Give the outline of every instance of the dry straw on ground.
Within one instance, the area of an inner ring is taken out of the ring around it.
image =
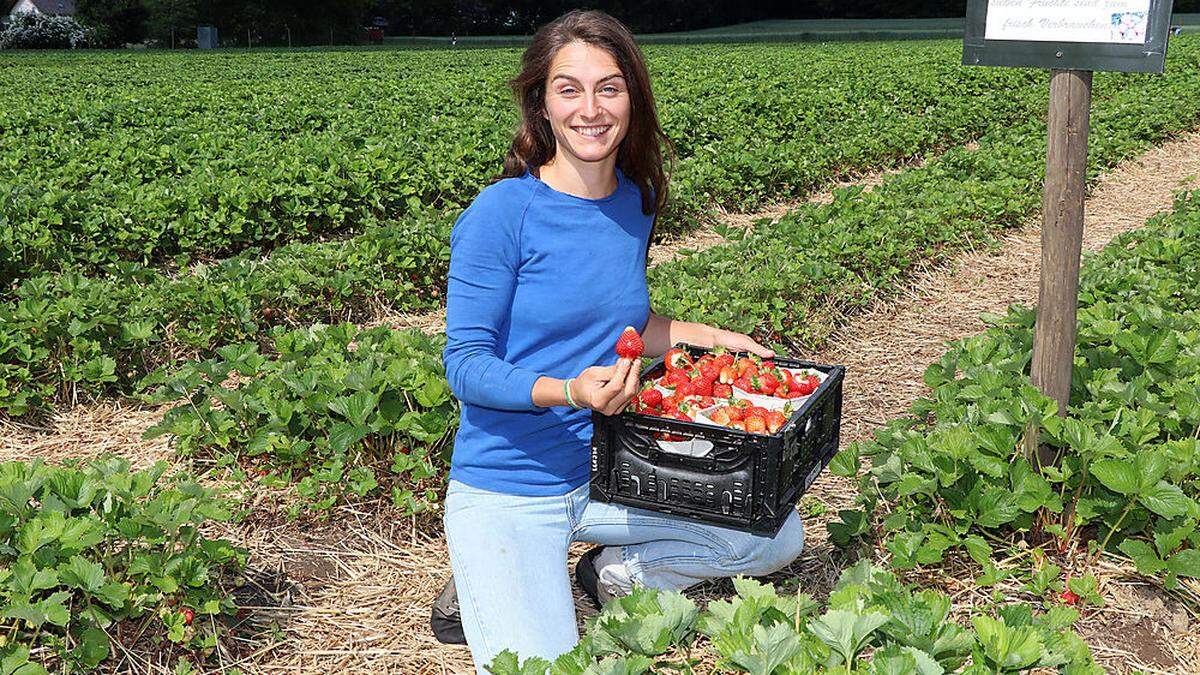
[[[252,577],[261,589],[258,619],[278,621],[280,633],[262,636],[239,662],[223,665],[257,673],[454,673],[471,671],[467,648],[437,644],[428,630],[428,605],[450,571],[437,514],[405,519],[378,503],[339,508],[329,525],[288,521],[271,508],[277,496],[259,492],[251,520],[219,529],[224,535],[251,549]],[[1008,235],[999,249],[964,254],[944,268],[926,271],[899,297],[849,321],[814,358],[848,366],[842,443],[864,438],[885,420],[898,416],[924,389],[921,378],[924,366],[941,355],[946,342],[980,332],[979,312],[1000,312],[1012,302],[1033,303],[1036,294],[1040,244],[1036,222]],[[1184,604],[1129,574],[1125,567],[1106,559],[1100,569],[1109,606],[1086,612],[1080,629],[1105,667],[1114,671],[1200,672],[1200,624]],[[1119,166],[1102,178],[1087,202],[1086,250],[1096,250],[1117,234],[1138,227],[1152,214],[1170,207],[1173,192],[1200,177],[1200,135],[1191,133]],[[138,465],[171,455],[162,440],[140,441],[140,430],[157,420],[160,411],[105,404],[80,408],[56,417],[49,432],[9,424],[0,427],[0,458],[92,456],[108,449],[137,459]],[[827,542],[825,524],[835,510],[852,504],[855,486],[826,473],[801,504],[809,516],[806,554],[769,580],[796,583],[818,596],[828,592],[847,560]],[[988,593],[954,578],[971,579],[975,572],[963,566],[921,580],[954,593],[961,617]],[[732,593],[730,582],[721,580],[700,585],[687,593],[701,603]],[[386,323],[441,330],[438,317],[399,317]],[[701,233],[666,250],[670,253],[711,244]],[[711,665],[713,656],[702,640],[692,652]],[[595,612],[575,589],[580,619]],[[144,661],[126,669],[141,672],[167,672]],[[1200,588],[1188,585],[1193,607],[1200,605]],[[778,217],[779,210],[739,219],[744,226],[761,216]],[[588,546],[573,546],[571,564]],[[883,174],[864,179],[878,184]]]

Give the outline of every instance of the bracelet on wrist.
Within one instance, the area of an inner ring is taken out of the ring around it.
[[[570,392],[570,383],[576,378],[569,378],[564,381],[564,394],[567,402],[573,409],[578,410],[583,408],[574,402]]]

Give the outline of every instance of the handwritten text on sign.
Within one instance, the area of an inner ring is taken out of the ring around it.
[[[1150,0],[989,0],[987,6],[985,40],[1008,40],[1129,44],[1145,44]]]

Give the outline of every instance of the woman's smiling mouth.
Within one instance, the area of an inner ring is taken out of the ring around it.
[[[601,136],[611,129],[613,125],[594,125],[592,126],[574,126],[571,128],[584,137],[592,139],[597,138]]]

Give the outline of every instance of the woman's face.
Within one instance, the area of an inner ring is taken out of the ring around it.
[[[593,162],[607,158],[617,150],[629,127],[631,104],[625,80],[614,58],[606,51],[583,42],[572,42],[561,48],[552,61],[546,84],[544,117],[550,122],[560,153],[569,153],[582,161]]]

